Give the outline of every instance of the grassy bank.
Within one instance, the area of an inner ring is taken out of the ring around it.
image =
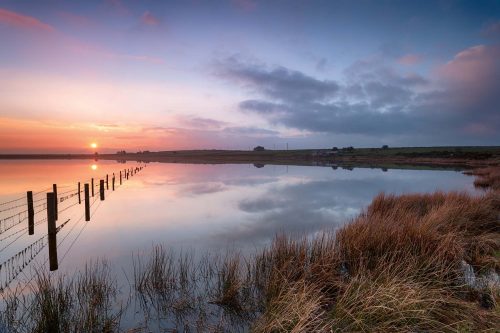
[[[276,236],[270,245],[249,257],[233,253],[221,255],[208,254],[197,260],[193,254],[177,254],[161,246],[155,246],[149,256],[134,256],[134,273],[131,283],[134,298],[138,301],[146,318],[155,318],[181,331],[230,332],[247,329],[255,332],[500,332],[500,287],[497,275],[500,271],[500,184],[499,169],[490,167],[473,171],[476,186],[486,189],[481,197],[459,192],[424,194],[410,194],[398,196],[381,194],[357,217],[338,230],[307,237]],[[117,299],[112,277],[97,266],[76,276],[65,281],[52,279],[42,272],[36,281],[32,295],[21,299],[15,295],[10,298],[1,320],[14,332],[118,332],[121,308],[112,305]],[[139,327],[133,332],[148,332]]]

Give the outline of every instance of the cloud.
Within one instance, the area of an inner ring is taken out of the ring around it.
[[[495,128],[500,128],[499,100],[495,91],[500,84],[500,46],[479,45],[459,52],[452,60],[439,68],[431,78],[426,78],[414,73],[400,73],[376,59],[358,61],[345,70],[345,81],[321,80],[297,71],[280,66],[274,67],[234,56],[216,64],[216,74],[239,85],[255,98],[239,101],[240,110],[260,115],[272,125],[296,129],[315,135],[323,133],[349,135],[360,135],[366,138],[384,138],[398,142],[402,138],[415,143],[425,142],[435,144],[493,142],[498,142],[500,134],[495,132]]]
[[[500,45],[478,45],[464,50],[455,55],[453,59],[440,68],[438,72],[441,77],[447,80],[451,83],[455,83],[459,85],[467,85],[470,89],[474,85],[481,85],[481,90],[490,87],[499,80],[500,64]]]
[[[189,185],[182,188],[179,192],[179,194],[187,196],[197,196],[207,194],[211,194],[224,191],[227,189],[223,184],[219,183],[210,183],[206,182],[208,183],[202,183]]]
[[[415,65],[421,62],[423,57],[417,54],[408,54],[403,56],[398,59],[397,60],[398,63],[404,65],[410,66]]]
[[[224,128],[223,132],[226,133],[234,135],[244,135],[248,136],[257,137],[276,136],[279,135],[279,132],[271,130],[254,127],[245,127],[237,126],[235,127],[228,127]]]
[[[486,25],[485,26],[482,30],[481,32],[483,36],[490,38],[500,38],[500,21],[496,21]]]
[[[151,13],[152,12],[147,11],[143,13],[140,20],[143,25],[152,26],[156,26],[160,24],[160,20]]]
[[[113,138],[120,140],[128,140],[126,141],[133,140],[141,140],[146,139],[146,136],[136,135],[123,135],[121,136],[116,136]]]
[[[298,71],[290,70],[281,66],[271,68],[261,65],[242,62],[237,57],[232,57],[227,59],[222,63],[218,65],[216,71],[218,75],[227,79],[238,82],[244,86],[250,87],[264,95],[271,98],[282,101],[288,101],[292,100],[298,102],[305,100],[310,100],[321,101],[333,97],[338,90],[338,86],[336,82],[325,80],[319,80]]]
[[[212,135],[214,138],[218,136],[228,136],[254,138],[260,137],[277,136],[281,133],[277,131],[256,127],[236,126],[233,124],[209,118],[182,116],[178,116],[176,117],[179,127],[166,127],[158,126],[144,127],[143,132],[170,133],[189,133],[189,132],[203,134],[208,136]]]
[[[37,19],[33,17],[0,8],[0,23],[5,25],[17,28],[30,30],[37,31],[41,30],[47,32],[52,32],[56,30],[52,26]]]
[[[198,117],[194,116],[179,116],[178,121],[181,125],[189,128],[202,129],[221,129],[229,123],[209,118]]]
[[[497,114],[500,107],[500,100],[498,97],[498,88],[500,85],[500,45],[478,45],[459,52],[453,59],[437,70],[437,74],[442,81],[449,87],[450,99],[453,98],[455,107],[463,112],[473,112],[480,116],[482,113]]]

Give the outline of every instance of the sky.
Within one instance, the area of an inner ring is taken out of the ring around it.
[[[0,153],[76,153],[93,151],[90,143],[97,143],[98,152],[151,150],[210,149],[250,149],[258,145],[273,149],[322,148],[350,146],[359,147],[463,145],[500,145],[500,1],[406,1],[222,0],[146,1],[128,0],[72,1],[68,0],[0,0]]]

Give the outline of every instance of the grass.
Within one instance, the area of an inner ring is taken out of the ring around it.
[[[375,331],[406,332],[457,332],[494,331],[499,328],[500,314],[498,310],[499,286],[493,283],[471,286],[465,282],[464,265],[471,265],[478,279],[499,271],[500,232],[498,216],[500,205],[497,193],[492,191],[476,197],[462,192],[405,195],[397,196],[380,194],[362,214],[336,232],[326,232],[311,238],[304,237],[294,238],[283,234],[276,236],[270,246],[247,259],[234,255],[209,259],[206,283],[193,288],[208,296],[208,301],[236,314],[255,332],[371,332]],[[146,265],[144,273],[154,270],[153,266]],[[152,256],[165,255],[154,251]],[[152,265],[157,259],[149,258]]]
[[[480,188],[491,189],[495,191],[500,191],[500,167],[485,167],[487,168],[482,168],[471,171],[469,174],[476,176],[474,183],[475,186]]]
[[[471,263],[476,272],[499,271],[497,252],[500,248],[498,212],[498,203],[493,195],[477,198],[461,193],[436,193],[431,195],[378,196],[363,214],[333,234],[322,235],[311,240],[304,239],[294,240],[284,236],[278,237],[260,260],[265,277],[259,283],[266,299],[263,315],[255,327],[255,332],[304,332],[305,323],[317,328],[313,331],[359,331],[363,332],[382,331],[400,332],[421,331],[453,332],[462,330],[481,331],[498,329],[499,313],[481,307],[485,298],[496,304],[499,295],[498,285],[482,290],[475,290],[463,282],[463,262]],[[303,311],[293,310],[298,304],[302,304]],[[299,289],[306,294],[298,296]],[[291,293],[296,301],[290,302]],[[308,295],[317,295],[309,300]]]
[[[490,168],[473,171],[485,192],[479,196],[461,192],[395,195],[379,194],[361,214],[338,230],[320,233],[310,237],[294,237],[284,234],[277,235],[269,245],[251,256],[243,256],[237,253],[207,254],[196,260],[193,253],[176,253],[160,245],[154,246],[149,256],[134,256],[133,288],[147,317],[154,317],[179,331],[221,332],[250,331],[257,333],[306,332],[494,332],[500,331],[500,287],[493,277],[500,272],[500,205],[498,169]],[[101,266],[91,266],[71,280],[53,280],[44,273],[39,273],[31,299],[22,301],[17,296],[10,299],[1,319],[15,332],[114,332],[119,330],[120,311],[112,312],[117,290],[112,279]],[[474,272],[474,284],[465,275],[466,270]]]
[[[23,296],[16,291],[5,299],[6,308],[1,314],[0,322],[6,327],[8,332],[54,333],[65,332],[76,332],[103,333],[114,332],[118,330],[121,313],[121,305],[116,303],[117,289],[115,280],[111,277],[108,265],[104,263],[88,264],[85,268],[70,279],[62,277],[56,279],[50,276],[48,272],[42,270],[37,272],[31,293]]]

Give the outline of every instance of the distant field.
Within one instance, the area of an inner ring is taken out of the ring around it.
[[[340,148],[335,151],[331,149],[272,150],[255,151],[233,150],[189,150],[111,154],[36,154],[24,155],[18,154],[0,155],[0,159],[92,159],[176,163],[217,164],[232,163],[236,164],[245,163],[260,165],[273,164],[306,165],[324,165],[329,166],[399,168],[404,167],[444,167],[465,168],[500,164],[500,146],[469,146],[463,147],[445,146],[443,147],[407,147],[381,148]]]
[[[453,154],[470,153],[485,154],[500,155],[500,146],[469,146],[465,147],[447,146],[437,146],[435,147],[397,147],[384,149],[380,148],[360,148],[356,149],[351,153],[354,155],[384,155],[386,156],[402,154]]]

